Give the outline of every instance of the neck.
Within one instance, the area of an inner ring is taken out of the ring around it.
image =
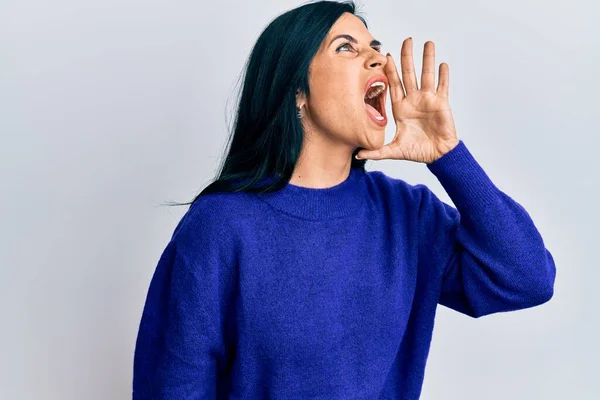
[[[259,197],[273,207],[285,213],[307,220],[319,220],[352,216],[360,211],[366,205],[367,194],[364,179],[366,172],[358,168],[351,168],[345,179],[337,180],[334,185],[326,187],[310,187],[293,184],[291,179],[284,187],[276,192],[259,194]]]

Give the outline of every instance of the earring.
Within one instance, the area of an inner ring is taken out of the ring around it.
[[[303,107],[298,107],[296,108],[297,110],[297,118],[302,118],[301,108]]]

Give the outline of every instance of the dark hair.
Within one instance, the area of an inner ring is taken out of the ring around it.
[[[206,187],[190,203],[175,203],[171,205],[188,205],[194,203],[202,195],[217,192],[271,192],[283,188],[290,180],[302,147],[303,139],[303,130],[300,119],[296,116],[296,90],[309,96],[308,75],[309,64],[332,26],[344,12],[348,12],[356,16],[367,26],[365,19],[358,15],[354,1],[319,1],[301,5],[273,19],[260,35],[245,64],[244,82],[235,118],[234,129],[227,142],[229,150],[220,167],[220,171],[216,179]],[[353,157],[362,148],[358,148],[352,153],[351,168],[365,169],[365,160],[357,160]],[[257,184],[266,178],[275,178],[261,186]]]

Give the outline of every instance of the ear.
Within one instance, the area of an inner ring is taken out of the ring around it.
[[[296,94],[296,107],[299,108],[300,108],[305,105],[306,101],[306,97],[303,92],[302,94],[299,89],[297,89]]]

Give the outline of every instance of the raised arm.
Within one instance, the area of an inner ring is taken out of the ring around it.
[[[435,162],[426,165],[435,174],[456,206],[455,208],[443,202],[423,184],[414,186],[421,192],[421,203],[419,212],[420,228],[419,236],[421,256],[435,267],[444,269],[439,303],[445,306],[475,318],[494,313],[529,308],[546,302],[552,297],[556,270],[553,258],[529,215],[524,208],[494,185],[462,142]]]

